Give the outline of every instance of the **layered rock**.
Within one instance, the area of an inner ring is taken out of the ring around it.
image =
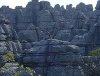
[[[84,3],[80,3],[76,8],[73,8],[72,5],[68,5],[66,8],[66,9],[58,4],[53,8],[50,4],[50,3],[46,1],[42,1],[38,2],[38,0],[34,1],[32,1],[27,4],[25,8],[18,6],[14,9],[12,9],[8,7],[4,6],[0,9],[0,13],[1,13],[7,16],[7,17],[11,22],[15,29],[19,37],[19,39],[23,46],[27,44],[28,43],[39,41],[44,39],[48,39],[50,38],[54,39],[55,38],[65,41],[73,41],[77,35],[80,36],[80,35],[84,35],[85,32],[86,34],[89,29],[88,26],[91,24],[86,24],[86,20],[90,17],[87,16],[88,13],[92,11],[92,6],[90,5],[85,5]],[[63,37],[61,38],[62,35],[64,35],[66,36],[65,38]],[[62,31],[69,31],[68,33]],[[9,16],[12,15],[12,17]],[[68,38],[67,36],[68,35]]]
[[[52,76],[50,75],[55,76],[85,76],[84,73],[84,72],[81,66],[83,62],[82,61],[82,57],[80,55],[80,51],[81,51],[78,46],[72,45],[70,45],[70,43],[66,41],[62,41],[54,39],[53,40],[49,39],[50,40],[43,40],[39,42],[33,42],[32,45],[33,46],[30,50],[26,51],[22,54],[24,54],[24,56],[22,56],[22,60],[20,60],[24,62],[21,62],[25,64],[25,66],[29,66],[33,64],[35,64],[31,67],[34,67],[37,73],[39,73],[41,75]]]
[[[0,53],[7,52],[5,51],[10,51],[19,52],[21,55],[20,60],[19,58],[20,63],[22,63],[26,66],[30,66],[34,68],[39,73],[43,75],[50,76],[85,76],[86,69],[87,65],[84,69],[85,64],[88,63],[89,59],[88,58],[90,57],[86,57],[87,61],[84,56],[80,56],[83,55],[88,55],[88,51],[89,51],[95,48],[100,47],[100,39],[99,34],[100,26],[99,28],[100,22],[100,6],[100,1],[97,2],[96,10],[94,12],[92,5],[86,5],[83,3],[81,3],[75,7],[74,8],[71,4],[66,6],[66,9],[58,4],[53,8],[48,1],[43,1],[33,0],[27,4],[25,8],[18,6],[14,9],[4,6],[0,8],[0,14],[4,15],[9,19],[10,23],[3,17],[1,15],[0,26]],[[24,50],[21,50],[21,44],[22,45],[22,49]]]
[[[0,63],[0,67],[4,65],[4,61],[2,60],[2,56],[9,52],[10,51],[11,51],[15,54],[21,52],[22,51],[22,47],[18,39],[17,33],[16,32],[13,28],[13,27],[8,20],[9,19],[7,19],[2,15],[0,15],[0,60],[1,58]]]
[[[19,43],[18,38],[16,31],[14,30],[12,25],[10,25],[9,21],[4,17],[1,15],[0,16],[0,39],[1,43],[0,41],[1,47],[1,51],[0,52],[14,51],[17,52],[17,51],[21,51],[20,41]]]

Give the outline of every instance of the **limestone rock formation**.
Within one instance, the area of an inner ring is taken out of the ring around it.
[[[90,63],[94,63],[99,61],[94,58],[86,56],[87,57],[83,56],[89,54],[87,53],[93,49],[100,47],[100,35],[99,37],[100,29],[100,1],[98,0],[97,5],[95,10],[93,12],[93,8],[91,4],[87,5],[83,3],[78,4],[76,7],[73,7],[72,4],[66,6],[66,8],[63,7],[58,4],[53,7],[51,6],[50,2],[46,1],[43,1],[33,0],[27,4],[25,8],[21,6],[16,6],[16,8],[12,9],[7,6],[2,6],[0,9],[0,14],[4,15],[0,17],[0,54],[1,54],[8,51],[13,51],[14,53],[18,53],[21,55],[18,57],[18,61],[26,66],[30,66],[36,70],[39,73],[45,76],[88,76],[86,75],[88,60],[94,60]]]
[[[0,48],[1,48],[0,52],[2,53],[3,52],[11,51],[18,52],[16,51],[21,51],[21,48],[20,43],[18,39],[17,33],[16,32],[13,28],[13,27],[9,22],[4,16],[0,15],[0,45],[1,43]]]
[[[26,51],[24,52],[26,52],[26,56],[24,56],[22,60],[23,60],[23,63],[28,64],[26,63],[30,63],[29,65],[31,65],[31,63],[34,64],[36,65],[32,67],[35,67],[35,68],[36,72],[40,73],[42,75],[46,74],[46,76],[52,76],[50,75],[55,76],[84,76],[84,72],[83,72],[81,67],[80,65],[82,62],[82,57],[80,55],[80,51],[79,47],[74,45],[70,45],[70,43],[66,41],[62,41],[53,39],[54,40],[49,39],[49,40],[32,43],[33,45],[33,46],[30,50]],[[34,56],[29,56],[32,55]],[[35,66],[40,66],[38,67]]]

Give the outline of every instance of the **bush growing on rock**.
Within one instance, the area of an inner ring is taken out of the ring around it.
[[[98,63],[93,64],[95,63],[92,64],[96,65],[88,70],[92,70],[88,72],[91,74],[88,76],[100,76],[100,65],[99,67],[100,64]],[[100,55],[100,48],[98,48],[94,50],[89,52],[90,57],[91,56],[94,56],[99,57]]]
[[[97,48],[97,49],[89,52],[89,55],[92,56],[100,56],[100,48]]]
[[[2,76],[38,76],[35,72],[34,70],[29,67],[25,67],[22,65],[20,65],[16,62],[15,64],[15,57],[13,53],[14,52],[9,51],[8,53],[2,56],[3,60],[5,63],[5,65],[4,66],[0,68],[0,76],[1,76],[1,72],[2,74]],[[16,64],[17,64],[17,65],[16,66]]]
[[[36,76],[36,74],[34,70],[28,67],[26,67],[24,68],[23,65],[19,66],[16,72],[16,74],[15,72],[13,76]]]
[[[22,65],[18,67],[15,68],[17,69],[12,69],[14,68],[6,65],[4,65],[1,69],[0,67],[0,72],[3,73],[3,76],[8,76],[9,73],[9,76],[39,76],[37,75],[36,75],[35,71],[32,69],[28,67],[23,67],[23,65]]]
[[[13,52],[9,51],[8,53],[2,56],[4,62],[14,62],[15,60]]]

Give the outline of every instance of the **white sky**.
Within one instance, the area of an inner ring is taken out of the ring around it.
[[[55,4],[58,4],[66,6],[68,4],[73,4],[73,6],[75,6],[81,2],[84,2],[86,4],[93,4],[94,8],[96,6],[97,0],[39,0],[42,1],[49,1],[53,7]],[[28,2],[32,0],[0,0],[0,7],[3,5],[10,6],[11,8],[15,8],[15,6],[21,6],[25,7]]]

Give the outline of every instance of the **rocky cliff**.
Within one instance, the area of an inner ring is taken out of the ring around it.
[[[4,16],[0,16],[0,54],[4,53],[8,51],[14,51],[12,52],[21,54],[19,61],[25,65],[26,66],[30,66],[34,68],[35,68],[36,72],[44,76],[88,76],[86,70],[87,72],[86,63],[88,66],[88,60],[92,60],[93,61],[89,61],[91,63],[95,62],[96,58],[85,57],[85,55],[88,55],[88,52],[95,48],[100,47],[100,35],[99,37],[100,25],[99,17],[100,15],[100,1],[97,2],[97,5],[95,10],[93,10],[93,8],[91,4],[87,5],[83,3],[78,4],[75,8],[71,4],[66,6],[66,8],[63,7],[58,4],[53,7],[52,7],[48,1],[43,1],[33,0],[27,4],[25,8],[18,6],[17,5],[15,9],[12,9],[7,6],[2,6],[0,9],[0,14]]]
[[[50,4],[49,2],[45,1],[39,1],[41,2],[36,1],[32,1],[28,3],[25,8],[18,6],[14,9],[12,9],[6,6],[2,6],[0,9],[0,13],[6,15],[15,29],[19,37],[19,39],[23,46],[23,50],[24,49],[30,49],[31,46],[31,43],[43,40],[52,39],[56,39],[66,41],[72,42],[70,43],[75,44],[81,44],[86,42],[84,36],[85,34],[89,32],[93,24],[90,20],[91,15],[93,12],[94,14],[92,5],[85,5],[84,3],[80,3],[80,4],[75,7],[77,8],[72,7],[72,5],[68,5],[67,4],[66,9],[58,4],[53,8]],[[30,46],[30,47],[27,47],[27,48],[24,46],[29,44]],[[95,21],[94,24],[96,23]]]

